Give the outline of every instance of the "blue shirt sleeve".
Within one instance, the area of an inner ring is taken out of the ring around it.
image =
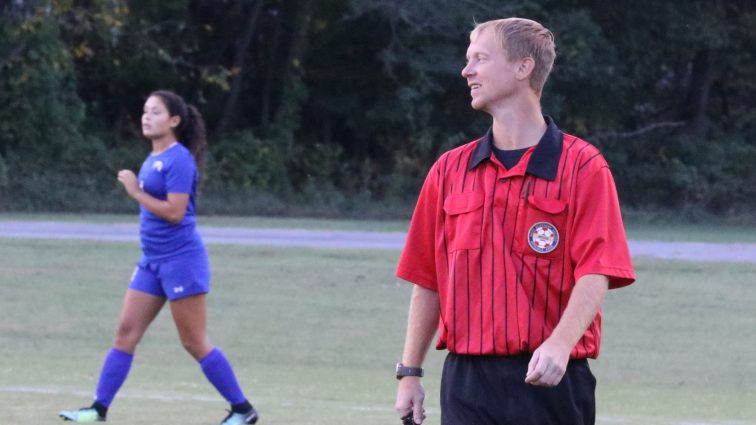
[[[197,174],[196,166],[193,157],[190,155],[179,155],[175,156],[168,170],[166,170],[165,178],[166,190],[167,193],[184,193],[193,194],[194,186]]]

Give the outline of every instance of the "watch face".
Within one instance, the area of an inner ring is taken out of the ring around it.
[[[404,367],[401,363],[398,363],[396,366],[396,371],[395,369],[397,379],[404,377],[405,368]]]

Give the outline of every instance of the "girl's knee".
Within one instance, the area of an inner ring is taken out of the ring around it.
[[[120,322],[117,328],[115,338],[115,347],[123,351],[132,352],[138,343],[142,336],[142,332],[135,326],[127,322]]]
[[[185,350],[197,360],[204,358],[212,349],[212,347],[207,340],[207,338],[182,338],[181,343]]]

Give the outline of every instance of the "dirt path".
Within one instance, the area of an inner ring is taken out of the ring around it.
[[[200,226],[200,233],[207,244],[224,244],[287,247],[366,249],[400,250],[404,243],[405,233],[398,232],[328,231],[284,228],[244,228]],[[138,241],[138,226],[134,224],[101,224],[0,220],[0,237],[12,238],[86,240],[121,241]],[[693,261],[738,262],[756,262],[756,244],[742,243],[714,243],[646,241],[630,240],[629,245],[633,257],[642,256]]]

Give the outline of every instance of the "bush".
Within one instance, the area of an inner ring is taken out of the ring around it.
[[[251,131],[241,131],[222,138],[219,143],[210,145],[209,152],[205,166],[205,178],[203,183],[207,191],[227,191],[231,189],[244,193],[268,192],[285,196],[290,193],[291,187],[286,167],[287,156],[283,148],[274,141],[256,137]]]
[[[714,214],[739,214],[756,209],[756,170],[750,165],[756,162],[756,144],[741,137],[723,134],[708,138],[695,138],[682,134],[663,137],[632,140],[632,145],[613,148],[610,144],[603,148],[614,174],[621,200],[629,207],[640,208],[679,210],[691,208]]]

